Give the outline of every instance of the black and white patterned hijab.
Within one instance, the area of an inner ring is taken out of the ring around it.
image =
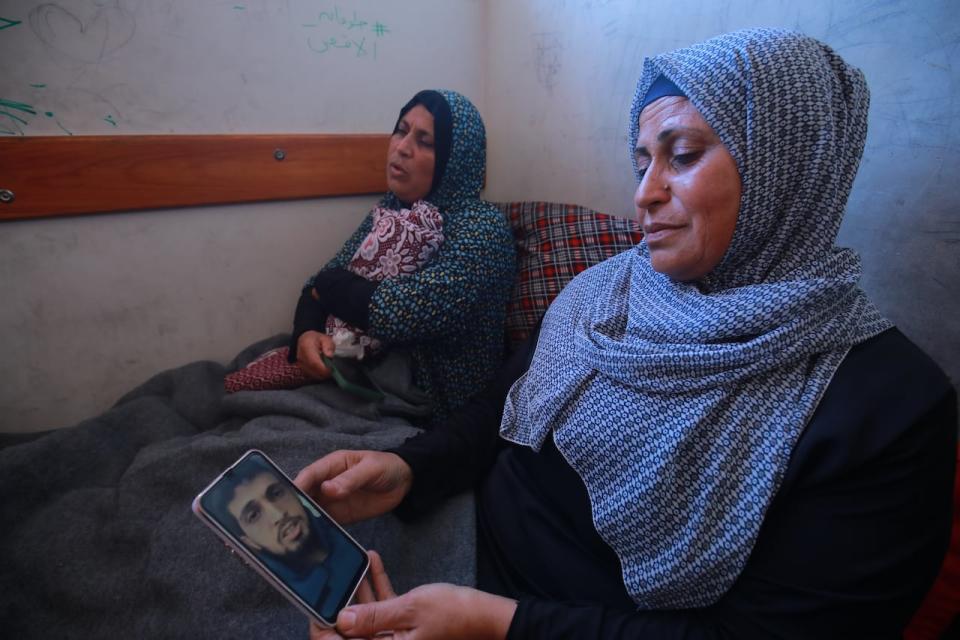
[[[730,588],[745,565],[768,507],[784,475],[793,448],[841,361],[852,346],[890,327],[859,288],[860,264],[857,255],[834,244],[865,141],[869,96],[862,73],[817,40],[796,33],[761,29],[735,32],[646,60],[631,112],[630,153],[633,158],[640,106],[651,84],[661,73],[680,88],[719,136],[736,161],[742,182],[741,206],[732,242],[720,264],[700,282],[683,284],[653,270],[646,243],[583,272],[564,289],[547,312],[531,368],[510,390],[500,431],[506,439],[538,449],[549,436],[587,486],[596,530],[620,557],[626,588],[641,609],[697,607],[711,604]]]

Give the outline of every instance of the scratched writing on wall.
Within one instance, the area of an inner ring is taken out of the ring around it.
[[[388,25],[379,20],[369,20],[358,14],[356,10],[348,12],[340,9],[339,5],[334,5],[332,9],[319,12],[315,19],[302,23],[302,28],[307,32],[306,41],[308,49],[314,53],[330,56],[346,56],[352,58],[378,59],[379,43],[390,35],[391,31]]]

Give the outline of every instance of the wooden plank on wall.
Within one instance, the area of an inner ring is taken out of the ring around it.
[[[0,138],[0,189],[12,194],[12,202],[0,190],[0,220],[289,199],[380,193],[386,190],[385,170],[388,134],[268,134],[228,135],[76,136]]]

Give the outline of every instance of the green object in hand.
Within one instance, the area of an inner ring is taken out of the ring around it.
[[[322,355],[323,362],[331,371],[334,379],[340,388],[365,400],[376,402],[384,399],[384,394],[378,390],[366,374],[359,362],[348,362],[342,359],[335,359]]]

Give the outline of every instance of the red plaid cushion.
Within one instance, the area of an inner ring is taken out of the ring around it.
[[[508,308],[506,330],[511,347],[527,338],[557,294],[576,274],[595,264],[635,246],[642,238],[641,227],[637,222],[596,212],[591,209],[574,205],[542,202],[512,202],[498,205],[508,218],[517,243],[518,259],[518,275]]]
[[[265,390],[290,389],[316,382],[304,373],[297,364],[288,362],[289,347],[283,347],[268,351],[243,368],[225,376],[224,385],[226,392],[230,393],[246,390]]]

